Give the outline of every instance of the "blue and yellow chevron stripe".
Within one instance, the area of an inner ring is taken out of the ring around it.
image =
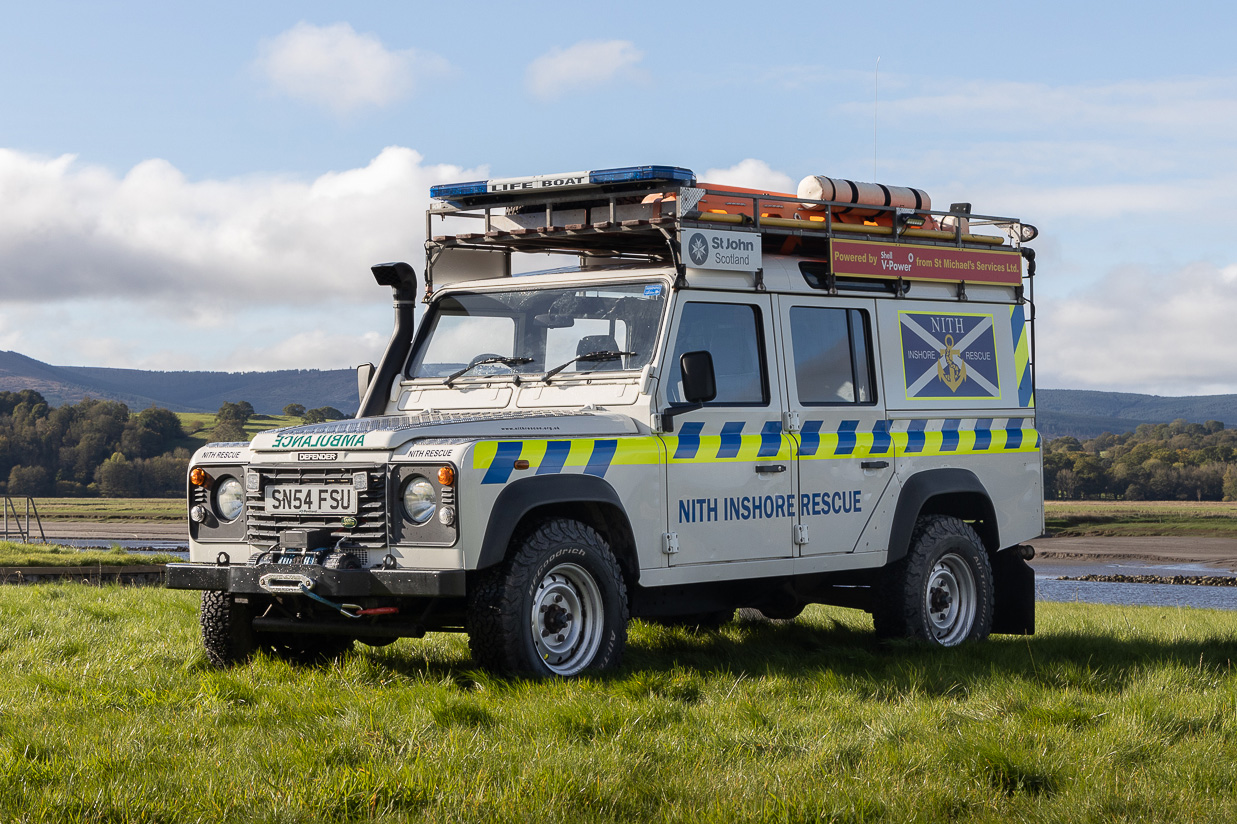
[[[824,431],[824,420],[805,420],[799,433],[783,434],[781,420],[764,421],[758,432],[745,433],[745,422],[725,422],[716,434],[706,433],[703,422],[684,423],[677,435],[639,436],[597,439],[487,441],[475,445],[472,468],[485,471],[481,484],[503,484],[509,482],[517,461],[528,462],[522,469],[538,475],[576,472],[604,478],[611,466],[733,462],[754,462],[758,460],[792,460],[797,449],[802,460],[825,460],[875,456],[896,457],[918,457],[1036,452],[1040,447],[1040,435],[1029,418],[998,419],[967,419],[877,421],[866,431],[859,431],[860,420],[844,420],[832,431]]]
[[[1010,324],[1014,343],[1015,373],[1018,377],[1018,399],[1020,407],[1031,408],[1035,406],[1032,379],[1028,333],[1023,304],[1016,304],[1011,307]]]

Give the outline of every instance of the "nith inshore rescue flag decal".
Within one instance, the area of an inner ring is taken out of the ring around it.
[[[991,314],[941,313],[899,311],[899,326],[903,351],[904,383],[907,399],[928,400],[997,399],[1001,397],[993,318]]]

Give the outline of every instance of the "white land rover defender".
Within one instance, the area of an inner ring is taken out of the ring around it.
[[[374,277],[394,291],[395,329],[380,364],[359,369],[361,403],[356,419],[270,431],[245,444],[210,444],[192,459],[187,503],[191,563],[169,566],[169,587],[203,590],[201,621],[207,654],[219,666],[243,660],[260,647],[287,656],[316,656],[446,629],[466,631],[477,663],[503,672],[568,676],[618,663],[630,618],[718,623],[741,606],[789,619],[811,603],[841,604],[872,612],[876,633],[950,646],[996,633],[1033,633],[1035,588],[1024,541],[1042,532],[1041,450],[1034,422],[1031,294],[1034,228],[1016,219],[974,215],[966,203],[935,212],[922,191],[810,176],[795,195],[699,184],[690,170],[672,167],[630,168],[436,186],[427,219],[423,318],[414,331],[413,310],[421,286],[408,263],[375,265]],[[528,253],[547,254],[564,268],[525,273]]]

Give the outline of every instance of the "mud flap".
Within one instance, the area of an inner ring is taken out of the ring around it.
[[[994,608],[991,634],[1033,635],[1035,627],[1035,585],[1034,572],[1025,559],[1022,547],[1012,547],[995,554],[992,559],[992,569],[994,584]]]

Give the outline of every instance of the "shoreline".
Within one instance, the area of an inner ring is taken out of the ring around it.
[[[1193,564],[1237,574],[1237,539],[1221,537],[1164,536],[1160,537],[1041,537],[1025,542],[1035,549],[1035,557],[1031,562],[1033,567],[1070,567],[1114,563],[1133,563],[1151,566]],[[60,540],[147,541],[157,544],[171,542],[188,542],[187,525],[183,522],[134,522],[48,521],[42,526],[49,543]]]
[[[1104,537],[1043,537],[1026,542],[1035,549],[1035,559],[1031,560],[1032,567],[1047,566],[1059,567],[1082,566],[1111,563],[1134,563],[1151,566],[1193,564],[1237,574],[1237,539],[1218,537],[1190,537],[1174,536],[1152,537]]]

